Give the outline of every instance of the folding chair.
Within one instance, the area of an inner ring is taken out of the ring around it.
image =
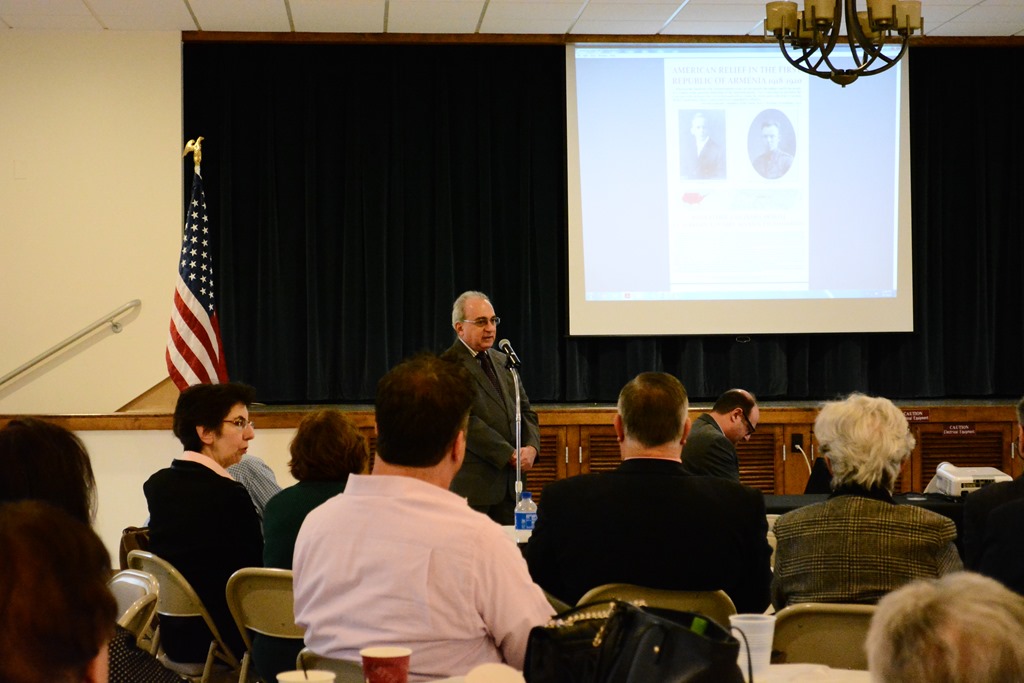
[[[728,594],[721,590],[711,591],[689,591],[656,589],[628,584],[617,583],[604,585],[593,588],[580,598],[577,604],[582,605],[590,602],[615,599],[632,602],[641,601],[647,606],[693,612],[709,617],[725,628],[729,629],[729,616],[738,613]]]
[[[201,617],[213,636],[201,673],[179,665],[166,657],[162,658],[169,667],[201,683],[210,683],[210,677],[215,663],[219,660],[227,665],[233,670],[238,670],[240,665],[237,659],[223,640],[216,626],[204,605],[189,583],[174,566],[165,560],[147,551],[133,550],[128,553],[128,563],[131,568],[147,572],[155,576],[159,584],[159,596],[157,606],[157,614],[167,617]]]
[[[296,661],[296,669],[316,669],[330,671],[336,673],[336,683],[365,683],[361,662],[354,662],[346,660],[334,659],[315,654],[305,647],[300,653]]]
[[[249,683],[252,643],[249,631],[272,637],[294,639],[301,644],[304,634],[303,629],[294,623],[293,575],[291,570],[267,568],[243,568],[236,571],[229,579],[226,586],[226,597],[229,608],[246,646],[246,652],[242,659],[239,683]]]
[[[155,648],[154,633],[154,619],[157,612],[157,605],[159,586],[155,577],[147,572],[130,569],[126,569],[118,572],[108,581],[108,585],[118,604],[118,616],[117,623],[134,635],[138,646],[152,654]]]
[[[867,670],[867,659],[864,647],[871,618],[877,608],[873,605],[822,603],[801,603],[788,606],[777,612],[773,648],[783,663],[804,663],[823,664],[833,668]]]

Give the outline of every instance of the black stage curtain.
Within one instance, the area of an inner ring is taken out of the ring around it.
[[[186,137],[204,136],[203,174],[212,223],[219,236],[218,304],[230,375],[257,387],[260,400],[269,403],[356,403],[372,400],[377,380],[397,361],[421,350],[443,351],[451,342],[450,303],[465,288],[488,291],[502,320],[498,336],[511,339],[524,361],[523,378],[533,402],[611,402],[627,379],[644,370],[664,370],[680,377],[694,399],[710,399],[731,386],[744,386],[768,400],[821,399],[857,390],[899,399],[1011,397],[1021,393],[1022,286],[1019,271],[1024,221],[1023,127],[1024,91],[1004,76],[1024,69],[1024,50],[1007,48],[923,48],[910,51],[914,245],[915,333],[869,334],[568,338],[563,46],[184,44],[184,120]],[[837,210],[871,211],[852,193],[835,199]]]

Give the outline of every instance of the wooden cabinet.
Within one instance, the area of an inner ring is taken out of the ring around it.
[[[536,501],[541,498],[543,486],[553,480],[584,473],[608,471],[617,467],[620,460],[618,446],[611,422],[611,413],[608,417],[608,424],[548,424],[546,419],[542,417],[540,426],[541,448],[541,457],[528,474],[528,488]],[[599,422],[604,419],[604,415],[594,418]]]
[[[782,493],[784,477],[783,461],[780,456],[783,443],[784,426],[765,423],[763,417],[755,433],[747,440],[739,442],[737,446],[741,482],[768,494]]]
[[[964,467],[984,466],[996,468],[1015,477],[1020,474],[1021,467],[1014,447],[1013,424],[1004,422],[961,422],[935,423],[914,425],[913,430],[917,442],[910,461],[911,469],[909,476],[913,490],[921,491],[933,477],[939,464],[945,462]]]
[[[1013,405],[1002,406],[950,406],[905,408],[916,443],[896,488],[897,492],[922,491],[933,476],[937,465],[945,460],[959,466],[993,466],[1016,477],[1024,473],[1024,467],[1014,441],[1016,418]],[[742,482],[767,494],[799,495],[804,492],[815,458],[822,455],[813,431],[817,408],[785,407],[773,408],[762,404],[760,421],[754,435],[737,446]],[[619,465],[620,457],[613,427],[615,408],[547,409],[538,409],[541,424],[542,444],[541,460],[530,475],[529,489],[539,498],[544,484],[555,479],[582,473],[610,471]],[[690,418],[695,420],[701,411],[691,411]]]

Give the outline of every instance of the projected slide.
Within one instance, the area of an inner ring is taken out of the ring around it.
[[[912,318],[909,256],[909,179],[903,167],[905,94],[899,67],[846,88],[804,75],[787,64],[775,47],[570,46],[567,60],[570,187],[570,316],[573,334],[639,334],[910,329]],[[841,307],[770,310],[767,303],[821,300],[882,303],[866,308],[870,321],[863,326]],[[626,306],[643,302],[719,302],[706,310]],[[676,315],[690,319],[674,323],[664,319]],[[694,328],[696,315],[706,322]]]

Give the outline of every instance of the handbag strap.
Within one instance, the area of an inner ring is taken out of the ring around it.
[[[746,652],[747,658],[747,683],[755,683],[752,668],[752,660],[748,642],[745,633],[739,628],[735,626],[730,626],[730,631],[736,631],[743,640],[744,646],[744,652]]]

